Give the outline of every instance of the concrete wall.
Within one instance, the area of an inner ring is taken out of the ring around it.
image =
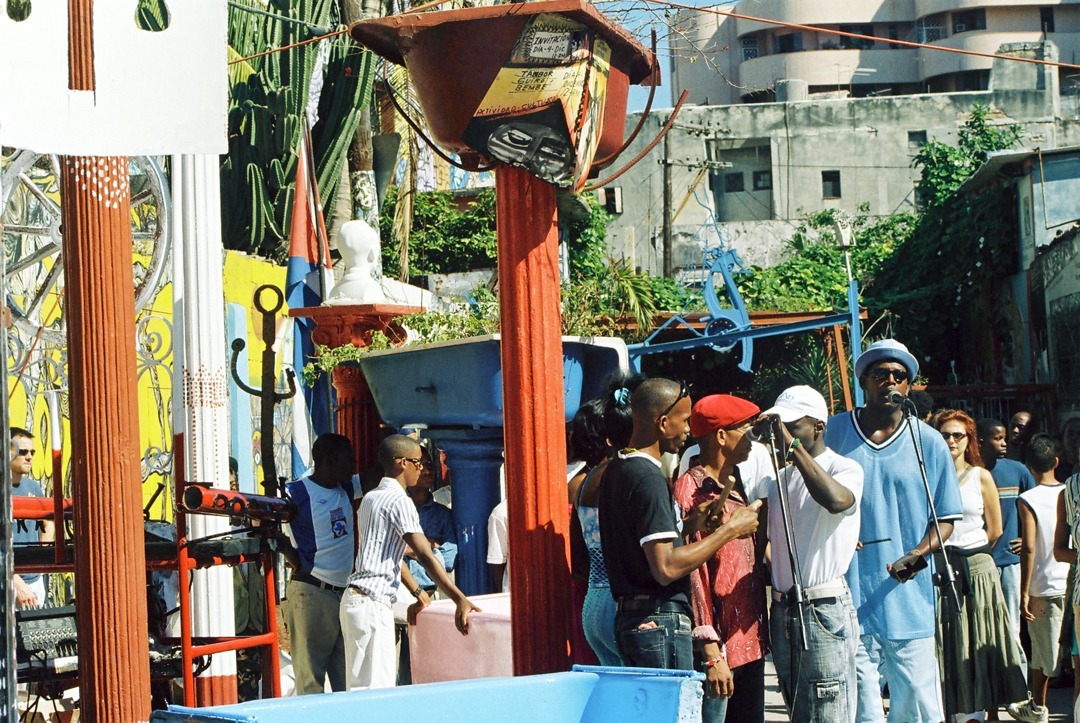
[[[909,165],[917,147],[909,147],[909,132],[925,132],[927,138],[950,142],[976,102],[993,106],[992,123],[1021,123],[1027,135],[1023,144],[1047,148],[1080,143],[1080,124],[1075,120],[1054,119],[1055,98],[1043,90],[1001,90],[980,92],[684,108],[671,134],[673,212],[683,206],[675,224],[687,240],[675,242],[676,250],[696,238],[716,237],[716,230],[700,231],[713,223],[794,222],[805,212],[831,207],[855,214],[864,203],[874,216],[913,208],[917,171]],[[662,272],[662,171],[660,146],[614,183],[622,188],[624,212],[616,217],[611,227],[613,254],[632,259],[633,264],[653,273]],[[699,177],[706,160],[732,161],[732,171],[743,170],[747,188],[759,161],[742,159],[748,146],[767,148],[772,179],[771,204],[721,198],[719,205],[708,187],[709,172]],[[774,261],[780,258],[776,231],[756,234],[740,227],[739,237],[749,250],[744,255]],[[670,111],[655,111],[624,157],[631,158],[655,137]],[[837,200],[822,198],[822,171],[826,170],[840,171],[841,195]],[[1003,72],[1002,86],[1011,77],[1019,87],[1034,87],[1027,75],[1016,69],[1015,77]],[[636,113],[627,118],[628,130],[639,121]],[[721,149],[711,156],[706,145]]]

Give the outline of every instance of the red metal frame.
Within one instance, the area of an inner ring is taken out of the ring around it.
[[[174,474],[177,545],[176,559],[146,562],[147,570],[176,570],[178,574],[180,624],[181,630],[180,642],[183,668],[184,706],[196,706],[194,667],[194,659],[201,656],[253,648],[264,648],[263,665],[263,682],[269,678],[271,697],[281,697],[281,691],[274,555],[270,551],[226,557],[218,556],[194,558],[188,550],[187,514],[180,503],[186,486],[183,459],[183,435],[174,435]],[[189,587],[191,571],[218,565],[233,565],[243,563],[260,563],[264,570],[267,632],[250,636],[231,636],[194,638],[192,634],[192,613]],[[15,565],[15,573],[61,573],[74,571],[74,562],[67,559],[62,518],[72,515],[72,500],[63,498],[60,465],[60,450],[53,450],[53,506],[51,510],[39,502],[15,505],[14,519],[58,519],[62,522],[56,525],[55,559],[53,563]],[[165,643],[175,643],[177,639],[164,639]]]

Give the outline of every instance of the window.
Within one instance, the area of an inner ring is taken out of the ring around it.
[[[925,198],[920,189],[920,181],[915,181],[913,185],[913,195],[914,205],[917,210],[921,210],[925,208]]]
[[[776,53],[786,53],[799,51],[803,50],[802,37],[801,33],[792,33],[776,37]]]
[[[986,27],[985,9],[977,9],[952,13],[953,23],[953,34],[977,30],[984,30]]]
[[[822,195],[824,199],[835,199],[841,197],[841,182],[839,170],[821,171],[822,183]]]
[[[900,35],[899,26],[895,24],[889,24],[887,28],[887,37],[891,40],[900,40]],[[895,43],[889,43],[889,49],[898,49],[904,47]]]
[[[916,150],[927,144],[927,133],[924,129],[919,131],[909,131],[907,135],[908,137],[908,145],[909,149]]]
[[[1042,7],[1040,10],[1040,28],[1042,33],[1051,33],[1055,32],[1054,15],[1054,11],[1053,7]]]
[[[600,204],[608,214],[615,215],[621,214],[623,210],[622,205],[622,200],[621,187],[606,187],[597,190],[597,198]]]
[[[753,190],[758,191],[772,190],[771,170],[753,171]]]
[[[841,35],[840,40],[840,48],[851,49],[867,49],[873,47],[875,41],[859,38],[852,38]],[[838,29],[843,32],[865,35],[874,35],[874,26],[870,24],[841,24]]]
[[[744,175],[741,171],[736,173],[728,173],[724,175],[724,193],[735,193],[744,191]]]
[[[742,44],[743,61],[751,60],[759,57],[758,37],[756,37],[743,38],[741,42]]]

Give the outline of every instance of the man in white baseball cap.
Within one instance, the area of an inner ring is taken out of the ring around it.
[[[780,685],[792,722],[799,723],[825,719],[853,723],[857,709],[856,656],[859,639],[859,621],[845,577],[859,540],[863,470],[859,465],[827,448],[824,441],[825,423],[829,415],[824,397],[810,386],[795,386],[784,391],[762,417],[769,417],[786,464],[779,472],[779,485],[774,471],[764,482],[768,490],[768,531],[772,549],[773,604],[770,619],[772,651]],[[797,605],[792,560],[797,560],[803,603]],[[780,502],[780,484],[787,492],[789,524],[787,532]],[[789,549],[788,534],[794,543]]]

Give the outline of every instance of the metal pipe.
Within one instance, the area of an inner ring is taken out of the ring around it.
[[[180,504],[186,512],[191,513],[253,519],[277,523],[286,523],[292,520],[298,512],[296,504],[287,499],[238,492],[226,489],[214,488],[192,484],[184,490]]]

